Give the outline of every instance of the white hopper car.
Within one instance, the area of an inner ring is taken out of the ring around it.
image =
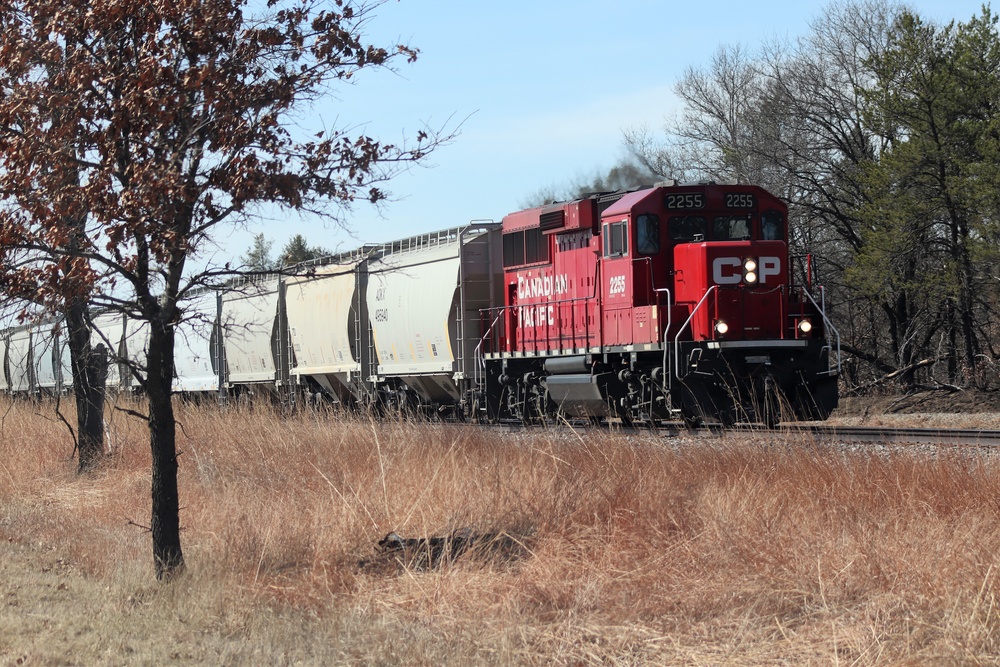
[[[260,393],[291,399],[302,397],[343,403],[441,411],[470,408],[465,403],[478,379],[481,332],[480,312],[502,302],[500,224],[487,221],[362,248],[266,276],[236,281],[222,290],[203,292],[184,303],[184,318],[176,330],[174,391],[188,395],[224,397]],[[9,329],[0,336],[0,354],[3,360],[0,389],[17,394],[43,394],[68,390],[70,381],[68,350],[60,339],[60,328],[51,322]],[[107,383],[111,391],[130,390],[138,386],[129,366],[142,364],[145,346],[145,326],[113,312],[95,315],[93,343],[102,342],[112,351]]]

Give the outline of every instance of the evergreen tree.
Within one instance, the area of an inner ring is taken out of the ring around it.
[[[282,250],[278,258],[277,263],[278,267],[285,267],[320,258],[332,254],[328,250],[319,246],[309,246],[305,238],[301,234],[297,234],[290,238]]]
[[[868,116],[890,140],[868,173],[869,208],[868,249],[860,255],[855,272],[865,283],[890,282],[907,291],[909,302],[924,301],[927,321],[911,332],[919,355],[929,354],[932,347],[944,350],[949,382],[975,375],[982,358],[984,333],[994,316],[992,267],[997,255],[998,139],[996,128],[1000,126],[1000,38],[997,33],[997,18],[987,9],[967,23],[938,27],[926,23],[914,14],[905,11],[895,23],[887,49],[871,60],[878,82],[867,92]]]
[[[276,262],[270,256],[273,242],[266,239],[263,233],[255,235],[252,245],[242,257],[242,261],[247,271],[256,272],[264,272],[273,271],[277,266]]]

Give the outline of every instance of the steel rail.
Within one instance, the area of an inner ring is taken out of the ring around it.
[[[739,424],[727,427],[717,424],[707,424],[691,432],[693,434],[710,435],[720,437],[733,434],[784,437],[793,436],[800,439],[826,443],[886,445],[927,445],[961,447],[1000,447],[1000,430],[935,428],[902,428],[882,426],[848,426],[789,422],[772,429],[752,424]],[[659,430],[666,435],[678,435],[684,432],[683,425],[665,424]]]
[[[697,437],[721,437],[737,434],[741,436],[753,435],[786,439],[792,437],[805,442],[840,444],[897,445],[921,445],[987,448],[1000,447],[1000,430],[933,428],[903,428],[880,426],[851,426],[789,422],[772,429],[756,424],[739,424],[727,427],[714,423],[707,424],[691,429],[679,422],[662,422],[655,425],[645,424],[626,425],[615,422],[597,424],[584,420],[568,420],[554,424],[524,424],[512,421],[499,423],[493,426],[510,431],[531,431],[537,429],[570,429],[578,432],[608,430],[625,433],[667,437],[679,437],[687,435]]]
[[[812,437],[818,441],[831,442],[902,445],[909,444],[920,444],[948,446],[1000,447],[1000,430],[928,428],[901,428],[878,426],[842,426],[788,423],[774,430],[775,433],[791,433]]]

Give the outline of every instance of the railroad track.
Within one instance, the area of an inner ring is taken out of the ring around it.
[[[1000,446],[1000,430],[921,428],[905,428],[853,426],[839,426],[804,424],[789,424],[779,427],[778,432],[795,433],[815,437],[818,441],[831,442],[850,442],[876,444],[893,444],[898,445],[919,444],[947,446],[996,447]]]
[[[842,443],[900,445],[926,445],[987,448],[1000,447],[1000,430],[924,428],[900,428],[880,426],[836,426],[821,424],[802,424],[791,422],[770,430],[759,425],[739,425],[726,429],[716,424],[707,425],[694,431],[719,436],[729,433],[770,434],[783,437],[790,435],[826,443]],[[681,424],[667,424],[660,428],[667,435],[679,435],[689,431]]]
[[[632,427],[616,424],[596,426],[582,422],[565,422],[565,425],[577,430],[608,428],[624,432],[653,433],[666,437],[673,437],[685,435],[718,436],[735,433],[783,436],[794,435],[803,439],[827,443],[842,443],[900,445],[926,445],[987,448],[1000,447],[1000,430],[925,428],[900,428],[881,426],[839,426],[790,422],[773,429],[767,429],[760,425],[744,424],[725,428],[717,424],[707,424],[691,431],[680,423],[661,423],[655,427],[637,425]],[[532,429],[537,427],[503,423],[502,427],[513,430]]]

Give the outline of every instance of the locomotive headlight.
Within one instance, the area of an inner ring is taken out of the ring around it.
[[[729,327],[727,323],[722,320],[718,320],[715,324],[715,330],[718,335],[722,336],[728,333]]]
[[[757,277],[756,272],[750,271],[746,273],[744,278],[746,283],[754,283],[757,281]]]
[[[799,322],[798,326],[799,330],[802,334],[809,334],[812,330],[813,326],[811,320],[807,319],[804,319]]]
[[[757,268],[757,263],[755,259],[751,258],[747,258],[744,262],[744,270],[748,273],[755,272]]]

